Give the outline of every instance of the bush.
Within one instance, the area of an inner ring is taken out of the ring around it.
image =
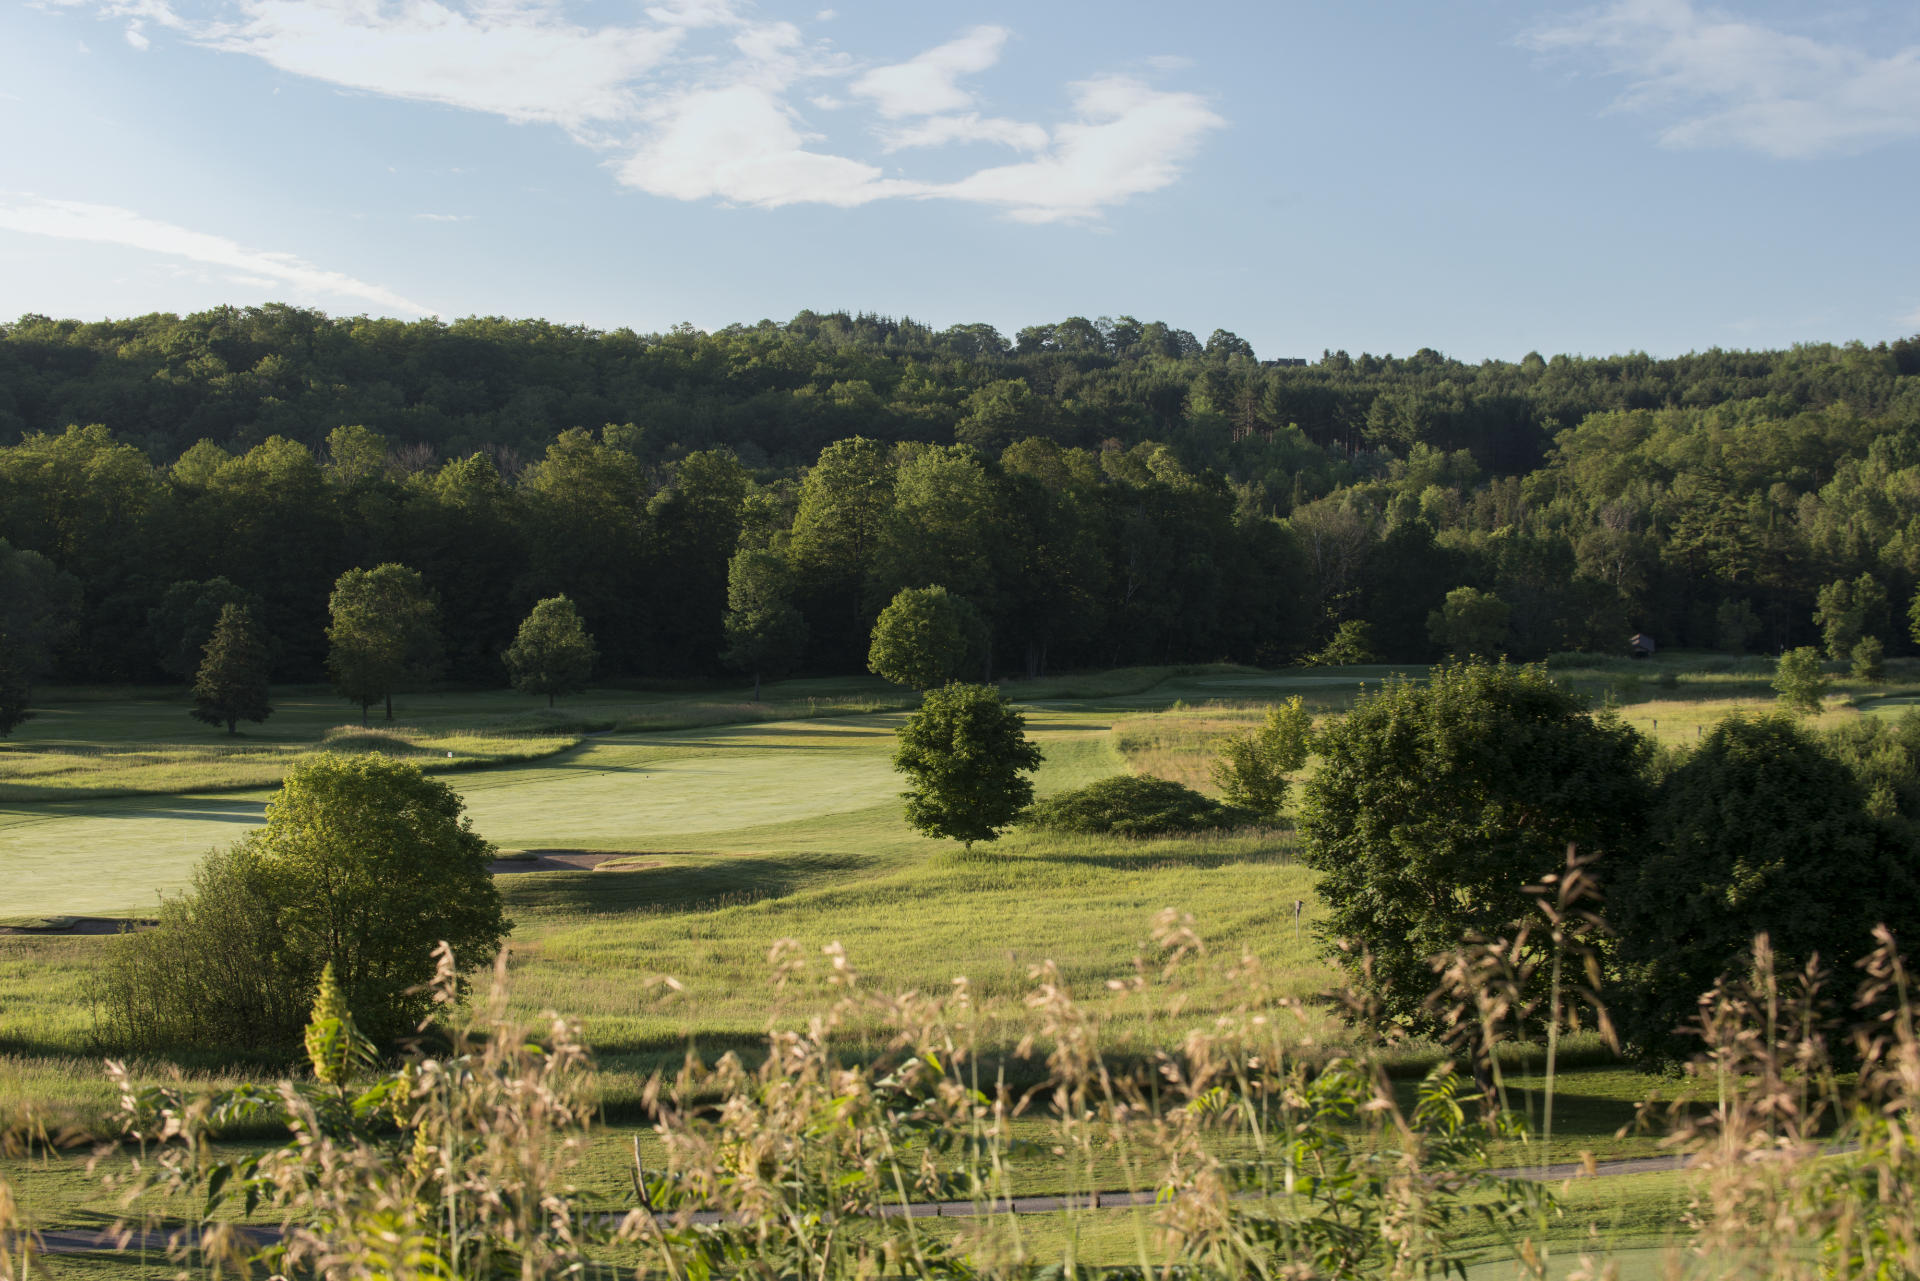
[[[1429,959],[1458,948],[1468,936],[1511,936],[1517,922],[1539,917],[1524,887],[1562,869],[1569,843],[1586,855],[1610,856],[1636,839],[1647,802],[1648,742],[1613,715],[1591,715],[1584,699],[1554,683],[1543,668],[1477,663],[1437,668],[1426,685],[1399,679],[1360,696],[1352,710],[1316,735],[1322,768],[1303,785],[1298,825],[1304,862],[1319,873],[1327,943],[1347,941],[1371,954],[1371,969],[1362,969],[1357,951],[1341,956],[1390,1016],[1432,1031],[1434,1018],[1424,1005],[1434,981]]]
[[[1791,711],[1817,714],[1821,709],[1827,689],[1818,650],[1808,645],[1784,652],[1778,660],[1773,685],[1782,706]]]
[[[1032,807],[1025,820],[1029,825],[1052,831],[1137,837],[1221,829],[1255,821],[1251,813],[1224,805],[1179,783],[1150,776],[1123,774],[1104,779],[1085,787],[1062,792]]]
[[[144,1050],[186,1047],[284,1051],[296,1046],[321,974],[331,965],[365,1032],[387,1043],[410,1032],[428,1012],[435,945],[445,941],[472,964],[490,958],[510,928],[489,871],[492,847],[472,830],[458,795],[414,766],[378,755],[347,757],[323,752],[288,774],[263,826],[202,863],[187,894],[164,903],[157,928],[116,943],[97,1000],[102,1034],[118,1047]]]
[[[1729,972],[1738,979],[1758,933],[1766,933],[1783,969],[1799,968],[1816,955],[1832,972],[1842,973],[1872,948],[1871,927],[1884,923],[1905,939],[1918,887],[1908,829],[1870,814],[1868,790],[1845,762],[1787,715],[1726,719],[1661,783],[1646,840],[1610,859],[1607,919],[1619,936],[1619,958],[1630,999],[1615,1006],[1623,1034],[1652,1058],[1681,1058],[1694,1048],[1675,1031],[1694,1016],[1700,994]]]

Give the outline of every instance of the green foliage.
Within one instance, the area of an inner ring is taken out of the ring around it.
[[[1884,644],[1878,637],[1866,636],[1855,643],[1850,654],[1850,671],[1856,679],[1875,681],[1884,680],[1885,672],[1884,658],[1885,650]]]
[[[342,1088],[373,1059],[374,1048],[359,1032],[330,962],[322,971],[318,989],[303,1036],[304,1045],[315,1079],[325,1085]]]
[[[1477,655],[1492,658],[1500,656],[1505,647],[1511,610],[1498,596],[1473,587],[1463,586],[1449,591],[1441,607],[1427,615],[1428,638],[1457,662]]]
[[[0,632],[10,638],[16,679],[28,686],[48,673],[62,644],[73,634],[82,602],[82,585],[73,575],[56,568],[53,562],[39,552],[13,547],[0,536]],[[0,535],[5,532],[4,501],[0,499]]]
[[[1611,854],[1606,918],[1619,936],[1618,955],[1630,1000],[1617,1003],[1616,1017],[1626,1038],[1651,1056],[1685,1056],[1690,1047],[1675,1031],[1692,1018],[1700,994],[1744,962],[1756,934],[1767,933],[1774,952],[1789,972],[1817,956],[1840,974],[1872,948],[1871,928],[1883,922],[1905,937],[1920,895],[1910,835],[1868,813],[1869,794],[1852,770],[1791,718],[1775,716],[1723,720],[1660,784],[1645,840]]]
[[[225,725],[229,736],[235,735],[237,721],[262,722],[272,713],[268,677],[270,662],[268,642],[246,607],[235,604],[224,605],[206,645],[193,687],[195,705],[189,714],[208,725]]]
[[[458,795],[414,766],[372,754],[353,758],[323,752],[290,772],[267,811],[266,824],[200,865],[188,894],[163,902],[157,927],[117,942],[101,998],[105,1039],[128,1048],[214,1047],[282,1051],[297,1047],[309,1002],[329,966],[368,1036],[384,1045],[409,1032],[427,1012],[434,948],[444,942],[475,958],[492,955],[510,928],[489,871],[493,848],[473,831]]]
[[[393,562],[370,569],[351,569],[339,577],[329,600],[328,665],[336,690],[349,701],[360,704],[364,715],[373,702],[386,700],[388,720],[392,720],[392,695],[405,686],[430,680],[438,671],[441,651],[436,608],[418,572]]]
[[[147,613],[147,624],[159,670],[180,681],[192,682],[203,661],[205,646],[227,605],[242,605],[257,623],[263,616],[263,605],[258,595],[241,588],[222,576],[203,581],[187,581],[172,583],[158,605]]]
[[[1139,837],[1229,828],[1243,823],[1252,815],[1233,809],[1179,783],[1150,776],[1121,773],[1082,787],[1061,792],[1033,805],[1022,820],[1035,827],[1054,831]]]
[[[1886,591],[1870,573],[1863,573],[1853,580],[1838,580],[1821,587],[1813,620],[1821,628],[1828,658],[1838,661],[1847,661],[1861,640],[1883,626],[1888,607]]]
[[[807,621],[793,603],[793,575],[785,558],[768,550],[742,549],[734,555],[728,569],[727,611],[724,622],[727,647],[720,657],[729,667],[754,675],[756,703],[763,677],[780,678],[792,670],[805,650],[808,633]]]
[[[1778,660],[1772,685],[1782,706],[1792,712],[1819,713],[1827,690],[1827,681],[1823,673],[1819,651],[1809,645],[1785,651]]]
[[[1227,739],[1211,767],[1212,778],[1227,802],[1272,821],[1282,816],[1288,788],[1288,775],[1304,767],[1312,747],[1312,714],[1298,695],[1268,708],[1263,725],[1256,731]]]
[[[1379,661],[1379,656],[1372,647],[1372,625],[1364,620],[1350,619],[1341,623],[1328,644],[1318,651],[1303,657],[1300,662],[1306,666],[1341,666],[1366,664]]]
[[[513,644],[501,655],[516,689],[526,693],[547,695],[550,708],[557,696],[585,691],[597,657],[596,646],[573,602],[563,595],[540,600],[521,624]]]
[[[1321,728],[1316,740],[1322,765],[1303,787],[1298,826],[1303,860],[1320,874],[1319,892],[1327,910],[1320,932],[1330,944],[1346,941],[1370,955],[1371,965],[1355,974],[1390,1016],[1418,1026],[1431,1025],[1423,1004],[1434,979],[1428,959],[1458,947],[1468,935],[1512,937],[1515,924],[1534,915],[1523,887],[1557,871],[1571,843],[1587,854],[1609,856],[1632,844],[1648,801],[1648,742],[1609,714],[1591,715],[1583,699],[1554,683],[1543,668],[1476,663],[1438,668],[1424,685],[1401,680],[1362,694],[1348,714]],[[1342,953],[1342,961],[1358,967],[1359,953]]]
[[[901,589],[881,613],[874,626],[868,658],[868,669],[886,680],[915,689],[927,690],[955,679],[962,671],[981,659],[985,643],[985,627],[977,611],[963,598],[950,594],[944,586]]]
[[[1761,623],[1750,602],[1744,599],[1724,601],[1715,608],[1714,648],[1730,653],[1745,653],[1761,631]]]
[[[1910,709],[1895,720],[1875,715],[1854,717],[1827,731],[1821,738],[1826,750],[1848,767],[1865,792],[1867,812],[1879,818],[1899,817],[1909,821],[1920,821],[1920,710]]]
[[[927,691],[922,705],[899,729],[893,768],[908,776],[910,787],[903,795],[908,823],[926,835],[960,840],[969,851],[974,843],[995,841],[1033,799],[1033,787],[1028,775],[1038,768],[1043,755],[1024,733],[1025,722],[999,689],[991,686],[954,683]]]
[[[29,684],[19,648],[7,633],[0,631],[0,738],[8,737],[17,726],[33,715],[28,708]]]

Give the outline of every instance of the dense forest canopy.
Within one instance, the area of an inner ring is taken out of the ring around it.
[[[1618,646],[1635,629],[1671,644],[1769,650],[1814,638],[1821,589],[1871,576],[1877,617],[1855,621],[1901,653],[1912,650],[1905,609],[1920,581],[1920,338],[1884,345],[1462,364],[1434,352],[1267,362],[1225,330],[1205,338],[1155,322],[1075,318],[1018,332],[806,311],[787,322],[650,335],[498,319],[398,322],[273,306],[87,324],[29,316],[0,329],[0,630],[62,680],[146,680],[180,667],[181,619],[257,602],[283,679],[320,678],[329,591],[342,571],[394,561],[418,571],[440,604],[448,676],[500,683],[501,655],[533,602],[564,593],[596,636],[605,675],[682,677],[721,670],[730,562],[741,551],[776,555],[808,640],[800,670],[860,670],[872,621],[900,588],[942,585],[980,611],[999,668],[1229,659],[1274,663],[1313,654],[1341,634],[1392,660],[1420,661],[1444,649],[1428,622],[1453,588],[1472,587],[1500,598],[1513,654]]]

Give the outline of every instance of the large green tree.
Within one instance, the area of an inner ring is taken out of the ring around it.
[[[238,605],[247,609],[257,623],[263,616],[263,604],[258,595],[240,587],[224,577],[217,576],[203,582],[189,580],[171,584],[157,606],[147,612],[147,621],[158,668],[169,676],[182,681],[191,680],[199,670],[207,642],[227,605]]]
[[[1474,663],[1437,668],[1425,684],[1400,679],[1361,694],[1350,712],[1321,728],[1316,743],[1322,764],[1303,786],[1298,827],[1304,861],[1319,874],[1317,891],[1326,909],[1321,930],[1329,945],[1346,941],[1371,956],[1371,975],[1362,975],[1389,1014],[1419,1028],[1430,1024],[1422,1005],[1435,982],[1429,960],[1461,945],[1470,936],[1509,936],[1535,912],[1524,888],[1561,868],[1570,843],[1589,855],[1612,856],[1637,840],[1649,799],[1649,743],[1613,715],[1591,713],[1584,699],[1555,683],[1543,668]],[[1341,953],[1344,962],[1356,964],[1358,953]]]
[[[1849,660],[1862,639],[1875,635],[1886,626],[1889,601],[1885,589],[1872,574],[1863,573],[1853,580],[1835,580],[1821,588],[1818,594],[1814,620],[1820,628],[1829,659],[1841,661]]]
[[[1510,608],[1498,595],[1469,586],[1463,586],[1449,591],[1440,607],[1429,614],[1427,625],[1429,638],[1455,661],[1477,656],[1492,658],[1502,655],[1507,641]]]
[[[32,716],[28,707],[29,695],[29,683],[19,649],[6,632],[0,630],[0,738],[8,737],[17,726]]]
[[[755,703],[760,700],[762,676],[783,676],[799,659],[804,650],[808,631],[806,620],[792,602],[792,571],[783,557],[766,549],[741,549],[729,564],[727,608],[724,624],[727,647],[720,657],[729,667],[753,674]]]
[[[501,655],[515,688],[523,693],[546,694],[551,708],[557,696],[586,690],[597,655],[595,644],[573,602],[563,595],[538,601],[519,628],[514,641]]]
[[[413,766],[375,753],[349,757],[325,752],[292,769],[268,807],[265,824],[202,864],[188,893],[163,905],[158,928],[131,936],[117,948],[106,973],[105,1009],[108,1033],[131,1048],[297,1049],[308,1005],[329,965],[363,1032],[386,1044],[411,1033],[430,1009],[435,948],[445,941],[466,969],[488,963],[511,928],[489,870],[494,850],[473,829],[456,792]]]
[[[1654,1057],[1682,1058],[1696,1048],[1679,1030],[1693,1018],[1699,997],[1723,975],[1738,972],[1757,934],[1766,932],[1786,974],[1817,957],[1838,976],[1849,975],[1851,963],[1872,949],[1871,927],[1884,923],[1905,939],[1920,920],[1920,858],[1908,825],[1872,816],[1863,782],[1814,736],[1785,716],[1723,720],[1661,783],[1646,839],[1614,852],[1609,862],[1607,918],[1619,938],[1617,951],[1628,999],[1616,1002],[1615,1017],[1630,1041]]]
[[[923,690],[952,681],[966,667],[981,660],[986,644],[986,627],[971,603],[939,586],[901,589],[881,613],[874,626],[868,660],[869,670],[893,683]]]
[[[828,445],[802,479],[786,552],[796,572],[802,610],[808,619],[815,649],[833,663],[855,661],[873,615],[866,612],[862,592],[885,522],[893,507],[894,467],[885,444],[856,436]]]
[[[263,722],[272,712],[269,687],[270,647],[266,636],[247,607],[231,603],[224,606],[205,645],[193,688],[195,704],[190,714],[196,719],[211,725],[225,725],[229,736],[236,734],[238,721]]]
[[[350,569],[337,580],[329,600],[328,665],[337,692],[363,708],[363,724],[371,704],[384,700],[387,720],[393,719],[392,698],[395,691],[431,679],[439,669],[441,650],[436,606],[419,573],[395,562],[368,569]]]
[[[969,853],[974,843],[993,841],[1033,799],[1033,787],[1028,775],[1039,767],[1043,754],[1024,734],[1025,721],[997,687],[955,683],[928,691],[921,707],[899,728],[894,767],[909,778],[909,789],[903,793],[907,822],[925,835],[960,840]]]

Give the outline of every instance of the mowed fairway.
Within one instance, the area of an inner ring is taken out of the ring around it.
[[[731,833],[871,807],[899,789],[890,765],[893,717],[875,716],[649,734],[610,734],[592,737],[580,747],[538,763],[451,776],[448,781],[466,797],[476,828],[502,847],[632,851],[726,844]],[[158,893],[180,889],[199,857],[261,823],[269,791],[15,805],[0,811],[0,844],[6,849],[6,881],[0,888],[0,915],[112,915],[149,909]]]

